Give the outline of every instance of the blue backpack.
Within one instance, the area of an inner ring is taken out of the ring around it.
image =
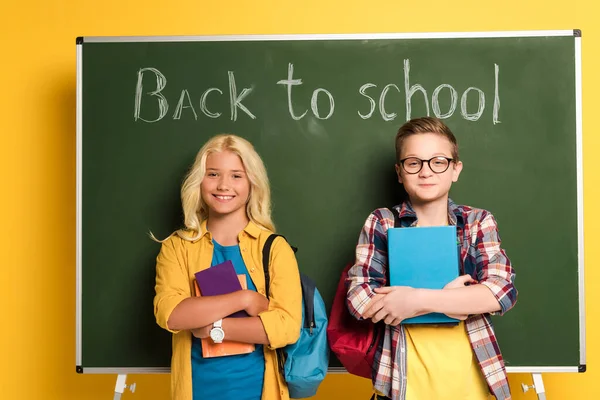
[[[328,320],[324,302],[314,282],[304,274],[300,274],[301,280],[303,302],[302,313],[302,326],[300,336],[297,342],[277,350],[280,369],[288,386],[290,398],[297,399],[311,397],[315,395],[320,384],[325,377],[329,363],[329,349],[327,341],[327,326]],[[282,235],[270,234],[263,248],[263,264],[267,297],[269,296],[270,275],[269,270],[270,248],[275,238]],[[292,247],[295,253],[297,248]]]

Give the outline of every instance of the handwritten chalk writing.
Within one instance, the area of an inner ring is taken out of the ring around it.
[[[450,118],[456,110],[458,101],[458,92],[454,87],[447,83],[443,83],[435,88],[431,97],[431,108],[435,116],[441,119]],[[377,105],[381,116],[384,121],[392,121],[397,117],[397,113],[393,112],[389,112],[389,108],[386,108],[386,98],[389,91],[393,88],[400,92],[398,86],[394,84],[388,84],[384,87],[379,96],[379,102],[375,103],[375,97],[374,93],[367,94],[367,89],[377,88],[377,84],[369,83],[361,85],[358,91],[360,95],[367,99],[370,104],[369,112],[364,114],[357,110],[358,115],[364,120],[372,118]],[[480,119],[485,109],[485,93],[480,88],[474,87],[470,87],[461,94],[460,113],[463,118],[469,121],[476,121]],[[427,115],[430,115],[430,107],[427,90],[420,83],[415,83],[411,84],[410,75],[411,64],[409,59],[404,59],[404,96],[406,111],[406,121],[412,118],[412,108],[413,96],[418,92],[422,94]],[[493,113],[492,120],[493,124],[500,123],[499,116],[500,105],[499,86],[499,66],[494,63],[494,94]],[[472,91],[478,95],[478,104],[476,112],[469,112],[467,105],[469,96]],[[439,98],[442,91],[449,92],[450,102],[448,110],[444,112],[441,110]]]
[[[404,78],[406,102],[406,119],[407,121],[411,119],[412,97],[416,91],[420,91],[424,96],[427,113],[428,117],[430,113],[428,98],[427,93],[421,84],[417,84],[410,86],[409,72],[410,74],[410,60],[405,58],[404,63]]]
[[[200,108],[203,113],[207,116],[211,118],[218,118],[221,114],[220,112],[216,112],[214,113],[208,110],[207,106],[206,105],[208,94],[209,94],[214,91],[216,91],[220,94],[222,95],[223,93],[220,89],[216,88],[208,88],[202,95],[200,99]]]
[[[367,88],[368,89],[374,87],[376,87],[376,85],[372,83],[369,83],[362,85],[359,90],[359,93],[365,97],[369,99],[370,105],[370,109],[369,113],[365,114],[361,114],[360,111],[357,111],[358,115],[363,119],[367,119],[371,117],[372,116],[374,112],[376,107],[376,103],[374,99],[365,93]]]
[[[241,102],[252,90],[251,88],[244,88],[238,97],[236,88],[235,77],[233,71],[228,71],[230,94],[231,118],[232,122],[237,120],[237,109],[239,108],[243,111],[254,120],[257,117],[249,111]]]
[[[166,87],[167,81],[165,76],[159,71],[157,69],[148,67],[149,68],[143,68],[138,71],[138,76],[135,95],[134,118],[135,122],[139,119],[145,122],[152,123],[161,120],[166,114],[168,110],[168,103],[166,98],[160,92]],[[153,120],[149,120],[145,119],[140,116],[142,100],[143,86],[143,76],[145,71],[149,71],[155,74],[156,78],[156,89],[147,93],[149,95],[157,98],[158,104],[158,117]]]
[[[293,63],[288,63],[288,76],[287,80],[281,80],[276,83],[282,85],[287,85],[287,92],[288,108],[290,116],[295,120],[299,120],[303,118],[306,114],[307,110],[300,116],[296,116],[294,112],[292,100],[292,86],[302,85],[302,79],[293,79],[294,67]]]
[[[393,84],[389,84],[384,87],[384,88],[381,93],[379,101],[380,113],[384,121],[390,121],[395,119],[398,113],[394,113],[388,114],[385,109],[385,98],[389,89],[393,87],[394,88],[399,92],[400,92],[400,90],[397,85]]]
[[[335,104],[333,96],[328,90],[322,88],[318,88],[313,91],[311,99],[311,109],[315,117],[319,119],[328,119],[333,115]],[[278,81],[277,84],[287,86],[287,92],[288,110],[291,117],[295,120],[300,120],[306,115],[307,111],[306,111],[301,115],[299,117],[295,115],[292,103],[292,86],[302,85],[302,79],[293,79],[294,67],[292,63],[288,63],[288,75],[287,79]],[[325,93],[329,99],[329,112],[326,117],[321,117],[318,108],[317,100],[320,92]]]
[[[311,100],[311,108],[315,116],[319,119],[324,120],[329,118],[333,115],[335,106],[334,98],[330,92],[321,88],[317,88],[313,93]],[[320,117],[317,102],[318,98],[318,94],[321,92],[325,93],[329,99],[329,108],[330,110],[326,117]]]
[[[427,115],[433,114],[440,119],[451,118],[459,108],[460,117],[468,121],[476,121],[480,120],[487,106],[485,92],[480,88],[471,85],[461,93],[449,83],[442,83],[433,89],[429,99],[429,93],[425,86],[418,82],[411,81],[411,59],[404,59],[402,75],[398,77],[404,83],[403,87],[395,83],[386,83],[379,92],[376,83],[368,82],[358,87],[358,99],[367,101],[368,112],[362,102],[358,106],[357,114],[363,120],[381,117],[383,121],[389,122],[398,118],[399,110],[404,107],[406,120],[413,118],[413,104],[423,101]],[[199,117],[220,118],[223,114],[222,110],[215,109],[217,96],[229,95],[229,119],[234,122],[244,116],[256,121],[257,115],[251,111],[246,102],[250,97],[266,96],[265,92],[255,93],[255,86],[252,82],[249,87],[238,88],[234,71],[227,71],[228,83],[227,94],[218,87],[210,87],[202,92],[198,101],[187,87],[179,89],[178,101],[172,114],[172,120],[192,119],[197,121]],[[149,123],[155,123],[166,117],[170,106],[166,93],[174,93],[166,90],[167,80],[166,75],[154,67],[146,67],[138,69],[134,103],[134,120]],[[281,85],[286,87],[288,113],[292,120],[301,121],[311,111],[316,120],[327,120],[334,117],[336,109],[336,100],[333,92],[319,86],[312,91],[309,109],[298,106],[298,93],[294,100],[293,87],[304,85],[303,79],[294,76],[294,63],[288,63],[286,79],[276,81],[276,85]],[[500,123],[500,97],[499,82],[500,68],[498,64],[494,64],[494,90],[492,114],[493,125]],[[262,101],[275,101],[278,99],[269,98]],[[208,107],[211,99],[214,107]],[[347,89],[344,95],[348,96]]]
[[[444,119],[448,118],[453,115],[456,108],[457,102],[457,92],[451,85],[445,84],[437,86],[432,95],[432,106],[434,114],[437,118]],[[442,114],[439,103],[438,98],[440,91],[445,88],[449,89],[450,93],[450,101],[451,103],[450,108],[447,112]]]
[[[193,106],[190,98],[189,93],[185,88],[183,91],[182,89],[181,95],[176,107],[175,111],[173,115],[173,119],[176,120],[181,119],[181,115],[184,108],[189,108],[193,111],[194,119],[197,120],[197,114]],[[188,105],[183,105],[184,99],[188,99],[187,100]]]
[[[477,121],[481,116],[484,110],[485,106],[485,95],[483,91],[475,87],[469,87],[463,94],[461,98],[461,114],[464,119],[471,121]],[[467,101],[468,93],[473,90],[477,91],[479,95],[479,99],[478,108],[477,112],[473,114],[469,114],[467,110]]]
[[[140,120],[149,123],[154,123],[159,121],[165,117],[169,108],[168,100],[162,92],[167,87],[167,80],[164,74],[155,68],[148,67],[139,69],[137,76],[137,81],[135,94],[134,113],[134,121]],[[227,71],[228,76],[230,107],[230,119],[235,122],[238,118],[238,109],[242,111],[253,120],[257,117],[241,102],[251,94],[253,88],[244,88],[238,93],[234,71]],[[191,99],[190,92],[186,89],[182,89],[172,117],[175,121],[183,118],[183,110],[190,109],[195,120],[199,118]],[[219,112],[214,112],[208,110],[207,103],[208,95],[212,92],[217,92],[221,95],[224,93],[218,88],[210,88],[202,93],[199,104],[201,112],[208,117],[213,118],[217,118],[223,115]],[[144,89],[144,72],[153,73],[156,79],[155,87],[151,90],[146,92]],[[142,117],[142,111],[144,107],[146,114],[159,113],[152,119]],[[146,104],[150,101],[142,101],[147,97],[155,98],[156,103],[155,107]]]
[[[495,70],[495,86],[494,84],[495,92],[493,110],[493,123],[494,125],[501,122],[498,118],[498,117],[500,106],[499,90],[498,86],[499,66],[496,64],[494,64]]]

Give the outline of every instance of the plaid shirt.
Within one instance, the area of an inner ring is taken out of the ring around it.
[[[499,302],[501,309],[497,314],[502,315],[515,305],[517,297],[517,291],[513,284],[515,275],[509,259],[501,247],[496,222],[492,214],[485,210],[456,205],[449,199],[448,215],[450,223],[457,226],[457,236],[461,243],[461,274],[467,273],[489,288]],[[361,232],[356,250],[356,263],[348,272],[348,287],[347,306],[352,315],[359,319],[374,293],[375,288],[387,285],[387,230],[394,227],[394,217],[391,211],[381,207],[370,214]],[[511,396],[505,367],[489,314],[477,314],[469,317],[464,323],[474,353],[491,392],[499,400],[510,400]],[[404,400],[406,396],[406,339],[403,325],[393,326],[386,325],[384,339],[377,352],[373,370],[373,383],[375,390],[395,400]],[[417,222],[416,214],[408,201],[395,207],[399,212],[402,227],[415,226]]]

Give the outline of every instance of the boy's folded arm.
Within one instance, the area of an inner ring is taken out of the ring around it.
[[[361,231],[356,249],[356,255],[355,264],[348,270],[347,287],[347,307],[351,315],[362,321],[365,309],[375,294],[374,289],[381,287],[386,285],[387,257],[387,232],[384,228],[382,222],[383,218],[379,212],[375,211],[369,215]]]
[[[486,313],[502,315],[515,305],[517,297],[517,291],[514,285],[515,274],[510,261],[500,245],[501,241],[498,232],[496,221],[491,213],[487,213],[477,227],[477,240],[471,247],[470,251],[477,265],[478,277],[478,284],[457,288],[438,290],[421,290],[419,294],[427,312],[438,312],[446,314],[461,315],[482,314]]]
[[[500,308],[491,314],[502,315],[513,307],[517,300],[518,293],[514,285],[515,273],[510,261],[505,252],[501,247],[501,240],[498,231],[496,222],[492,214],[488,213],[484,219],[480,222],[480,233],[475,244],[477,269],[479,283],[487,287],[494,296],[499,304]]]
[[[482,314],[500,311],[501,307],[496,298],[490,290],[483,285],[474,284],[460,288],[444,289],[438,290],[422,289],[418,289],[419,302],[422,306],[425,313],[435,312],[450,315],[458,315],[465,316],[475,314]]]
[[[351,287],[347,295],[347,307],[351,315],[357,319],[362,320],[364,312],[375,294],[373,290],[370,285],[365,283]]]
[[[499,304],[500,308],[490,314],[495,315],[502,315],[512,308],[516,304],[518,292],[513,282],[515,274],[511,272],[509,277],[498,275],[489,275],[480,281],[480,284],[487,287],[492,293]],[[505,264],[501,264],[503,269]]]

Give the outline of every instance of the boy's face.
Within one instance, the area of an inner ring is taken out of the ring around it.
[[[430,203],[438,201],[446,202],[452,183],[458,180],[462,167],[462,162],[455,163],[451,161],[447,170],[441,173],[434,173],[427,162],[423,162],[422,168],[418,173],[412,174],[407,173],[401,165],[396,164],[395,167],[399,182],[403,184],[405,189],[409,196],[412,203],[417,204]],[[439,156],[448,158],[452,158],[452,146],[449,140],[443,136],[431,133],[425,133],[423,134],[415,134],[406,138],[402,147],[400,160],[403,160],[410,157],[414,157],[424,161]]]

